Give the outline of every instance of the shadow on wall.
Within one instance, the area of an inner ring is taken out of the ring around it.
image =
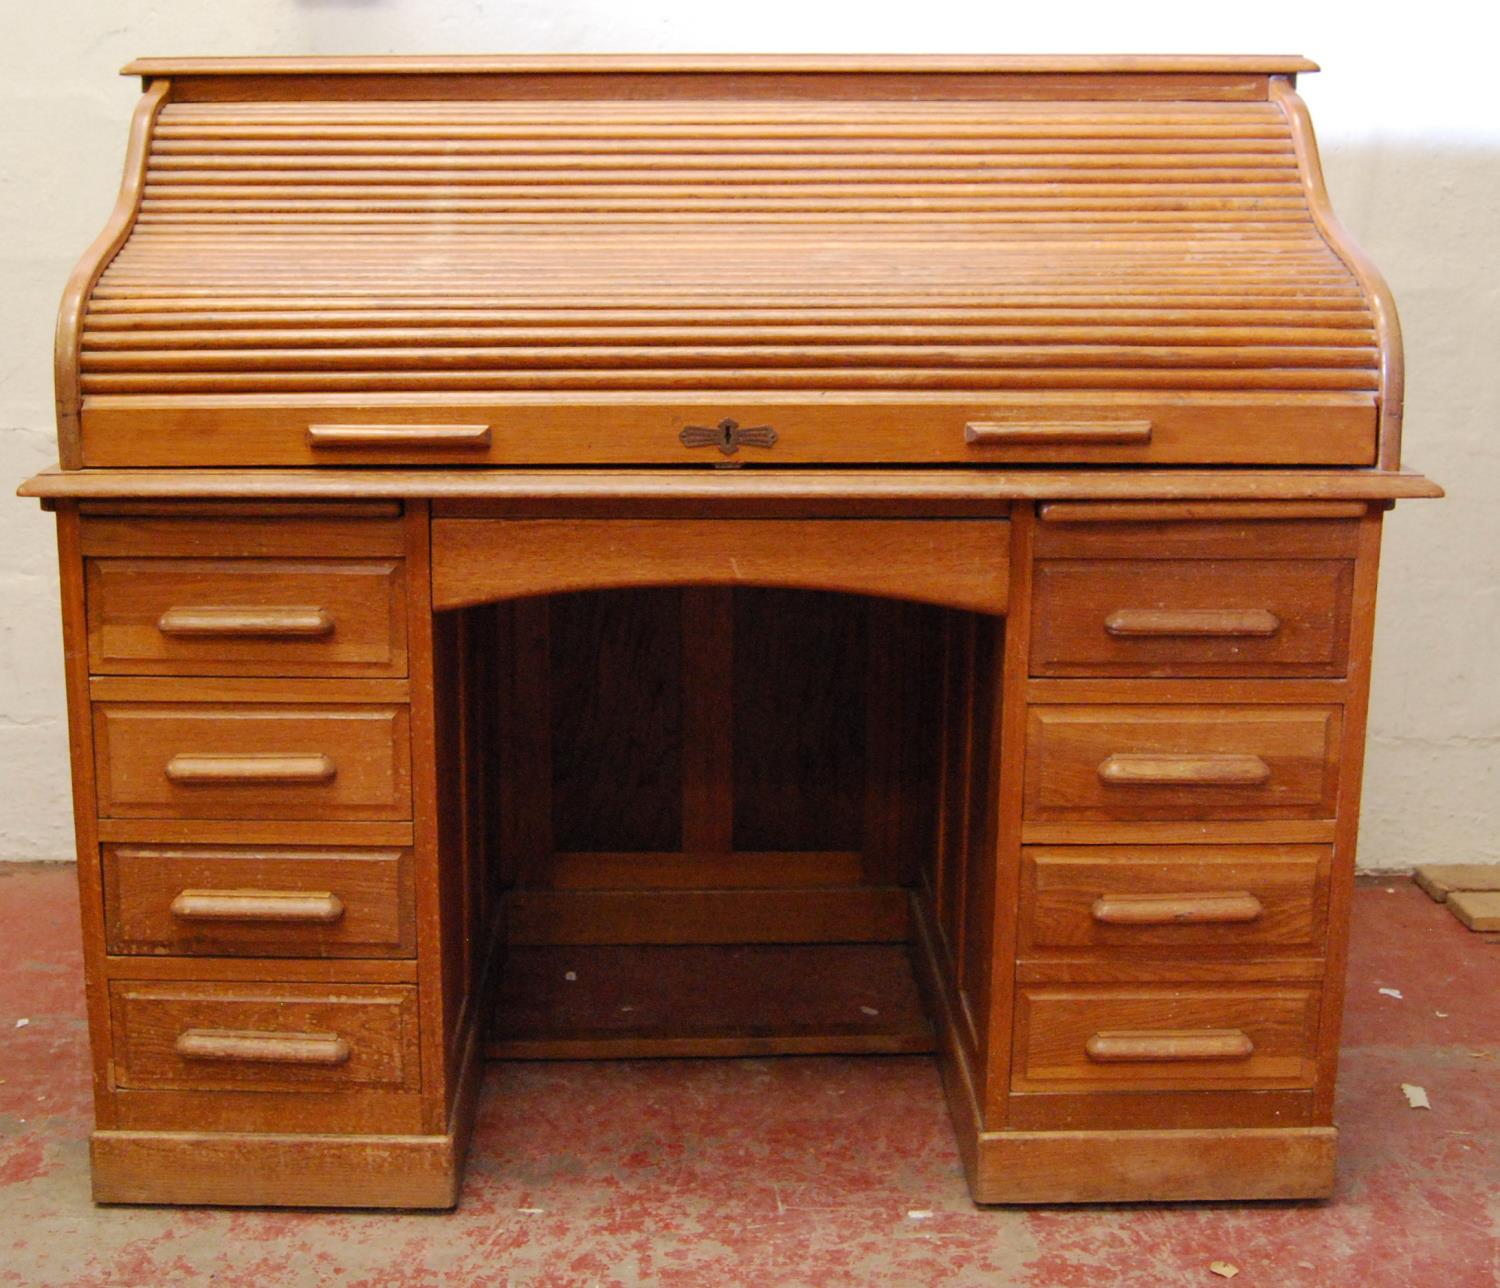
[[[1495,802],[1500,800],[1500,688],[1491,659],[1500,628],[1500,379],[1494,347],[1500,332],[1500,260],[1494,250],[1494,210],[1500,206],[1500,146],[1396,140],[1344,145],[1330,137],[1322,152],[1330,193],[1341,220],[1386,275],[1395,296],[1404,331],[1407,383],[1403,453],[1405,464],[1432,476],[1448,490],[1447,500],[1400,505],[1386,526],[1359,861],[1363,867],[1407,868],[1425,861],[1500,861],[1500,829],[1495,828]]]

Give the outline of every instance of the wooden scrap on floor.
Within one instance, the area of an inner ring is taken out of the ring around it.
[[[1500,931],[1500,890],[1465,890],[1453,892],[1447,900],[1447,904],[1456,917],[1468,928],[1475,931]]]
[[[1409,1108],[1413,1109],[1428,1110],[1432,1108],[1427,1092],[1423,1086],[1415,1084],[1401,1083],[1401,1089],[1407,1100]]]
[[[1436,902],[1445,902],[1451,893],[1461,891],[1500,892],[1500,864],[1429,864],[1416,867],[1414,876],[1416,883]]]

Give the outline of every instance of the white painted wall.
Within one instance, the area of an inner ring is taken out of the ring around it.
[[[859,52],[1305,52],[1328,69],[1301,82],[1321,136],[1330,189],[1344,221],[1387,273],[1402,310],[1408,362],[1407,458],[1449,487],[1448,501],[1407,503],[1388,522],[1365,799],[1362,864],[1397,869],[1425,860],[1500,861],[1500,659],[1500,122],[1493,56],[1473,5],[1434,0],[1422,5],[1264,0],[1254,6],[1078,0],[1044,5],[927,0],[913,6],[829,0],[759,0],[735,5],[676,0],[213,0],[6,0],[0,54],[0,483],[8,487],[54,459],[50,355],[55,304],[74,259],[96,234],[113,202],[136,85],[114,72],[133,55],[562,51]],[[50,518],[0,493],[0,858],[57,858],[71,853],[56,581]]]

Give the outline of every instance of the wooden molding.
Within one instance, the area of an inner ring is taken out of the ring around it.
[[[59,455],[64,468],[78,469],[83,462],[80,420],[82,402],[79,379],[80,355],[83,315],[90,295],[103,271],[131,234],[144,190],[151,135],[161,110],[170,95],[171,82],[160,78],[149,87],[136,108],[129,133],[123,177],[116,203],[102,231],[77,263],[66,285],[58,315],[54,353]]]
[[[1396,469],[1400,467],[1404,389],[1404,351],[1399,320],[1393,296],[1382,274],[1339,222],[1328,195],[1310,116],[1302,99],[1293,89],[1291,80],[1279,75],[1270,78],[1270,100],[1280,106],[1290,123],[1303,184],[1308,193],[1310,213],[1321,234],[1362,285],[1374,317],[1380,354],[1379,464],[1382,469]]]
[[[1135,72],[1167,74],[1256,72],[1291,75],[1319,70],[1317,63],[1298,55],[870,55],[537,54],[496,56],[371,56],[212,58],[141,58],[127,64],[120,74],[150,78],[193,75],[233,76],[244,75],[419,75],[451,73],[516,76],[579,72],[605,74],[654,74],[689,72],[713,76],[744,72],[838,74],[881,72],[925,72],[987,74],[1032,73],[1116,73]]]
[[[100,1203],[448,1209],[458,1201],[462,1146],[454,1134],[426,1136],[130,1131],[95,1131],[91,1143],[94,1200]]]
[[[979,503],[998,505],[1025,498],[1046,501],[1371,501],[1442,497],[1444,489],[1418,473],[1399,470],[939,470],[597,470],[390,469],[220,470],[134,469],[47,470],[22,483],[17,495],[45,500],[143,499],[189,501],[216,499],[301,500],[356,500],[430,498],[437,502],[505,502],[518,506],[608,502],[616,514],[620,507],[688,506],[699,512],[753,505],[817,513],[822,506],[847,512],[852,503],[894,505],[919,516],[927,506]]]

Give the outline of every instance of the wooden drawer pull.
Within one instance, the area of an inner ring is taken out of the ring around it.
[[[1146,444],[1151,440],[1152,426],[1151,421],[1122,421],[1109,423],[1053,422],[1003,423],[995,422],[971,422],[965,425],[964,438],[968,444],[982,446],[1075,444],[1104,446]]]
[[[1103,894],[1094,901],[1091,911],[1094,920],[1103,924],[1131,926],[1219,923],[1246,923],[1258,920],[1263,914],[1263,905],[1249,892],[1227,891],[1220,892],[1169,894]]]
[[[240,921],[290,923],[333,923],[344,916],[344,903],[334,893],[260,890],[190,890],[182,890],[169,906],[173,916],[186,921]]]
[[[374,425],[352,424],[326,425],[309,425],[307,436],[312,448],[333,449],[391,448],[408,449],[446,449],[487,448],[492,441],[489,425],[440,424],[418,425]]]
[[[264,607],[258,608],[205,607],[201,608],[170,608],[157,621],[158,631],[169,636],[198,637],[202,636],[315,637],[329,635],[334,631],[334,619],[326,610],[316,607]]]
[[[1252,786],[1266,783],[1271,777],[1270,767],[1259,757],[1251,754],[1113,754],[1100,764],[1097,771],[1100,779],[1110,785],[1209,786]]]
[[[1162,1061],[1241,1061],[1252,1057],[1255,1047],[1249,1036],[1239,1029],[1219,1030],[1122,1030],[1097,1032],[1088,1039],[1085,1049],[1089,1059],[1101,1063],[1157,1062]]]
[[[195,1060],[335,1066],[347,1063],[351,1054],[348,1043],[336,1034],[313,1033],[283,1033],[229,1030],[191,1029],[178,1034],[175,1044],[176,1053],[184,1059]]]
[[[171,758],[165,770],[168,780],[185,785],[278,783],[291,785],[324,783],[334,779],[336,772],[335,762],[326,754],[271,754],[261,755],[179,754]]]
[[[1122,637],[1272,637],[1278,632],[1281,622],[1273,612],[1261,609],[1235,610],[1184,610],[1118,609],[1106,618],[1104,628],[1108,635]]]

